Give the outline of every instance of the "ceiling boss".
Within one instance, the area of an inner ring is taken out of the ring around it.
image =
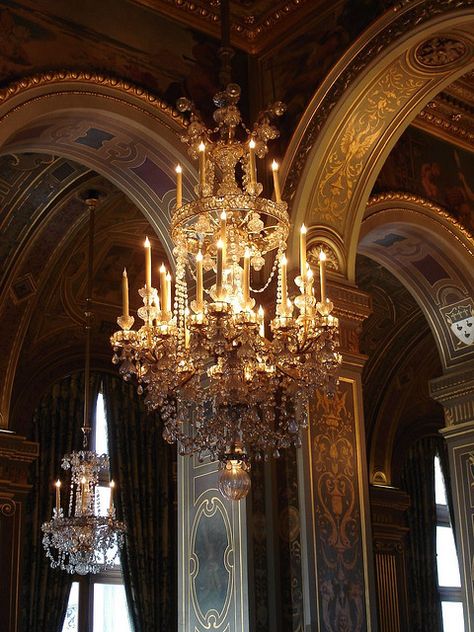
[[[263,197],[255,160],[267,156],[267,142],[279,136],[272,120],[284,112],[284,104],[276,103],[263,112],[251,130],[243,124],[238,106],[240,87],[231,83],[215,96],[214,129],[208,129],[190,101],[180,98],[177,108],[190,114],[190,121],[183,138],[190,156],[199,163],[199,184],[195,187],[196,199],[183,203],[181,166],[176,167],[177,187],[176,206],[171,223],[171,234],[175,244],[176,274],[173,304],[171,278],[163,264],[159,271],[159,289],[153,287],[151,247],[148,238],[145,244],[146,264],[145,285],[139,292],[144,304],[138,311],[142,326],[133,330],[134,318],[129,314],[126,272],[123,281],[123,314],[117,320],[121,329],[112,336],[113,358],[125,380],[135,379],[149,409],[161,411],[166,441],[178,442],[181,455],[208,455],[221,463],[219,488],[226,497],[238,500],[246,495],[250,487],[249,469],[251,460],[277,456],[282,448],[301,445],[301,429],[307,425],[307,405],[316,388],[333,391],[341,359],[338,350],[338,320],[331,315],[332,303],[326,296],[324,253],[320,258],[320,301],[315,296],[313,273],[306,260],[306,228],[300,227],[300,273],[296,279],[296,297],[288,288],[286,248],[290,225],[286,202],[281,199],[277,162],[272,163],[275,200]],[[264,310],[253,298],[267,288],[276,274],[277,286],[273,317],[267,325]],[[263,288],[251,288],[251,270],[260,271],[269,257],[275,262]]]

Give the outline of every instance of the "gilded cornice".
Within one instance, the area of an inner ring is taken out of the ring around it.
[[[4,104],[13,98],[35,88],[41,88],[59,85],[76,84],[82,88],[82,92],[94,92],[94,88],[107,88],[127,96],[131,96],[145,104],[150,106],[170,118],[180,126],[185,127],[187,123],[181,114],[165,101],[156,95],[141,87],[122,79],[115,77],[98,73],[90,72],[63,70],[40,73],[26,77],[12,83],[0,90],[0,105]],[[92,87],[84,90],[84,84]]]
[[[380,30],[375,32],[369,31],[359,40],[359,50],[354,54],[353,50],[349,51],[347,56],[350,60],[343,68],[326,91],[324,98],[317,108],[317,115],[311,117],[305,129],[304,134],[291,160],[291,166],[284,184],[285,199],[291,203],[294,197],[308,156],[312,149],[321,130],[344,93],[354,81],[374,60],[379,54],[410,31],[435,17],[458,10],[474,7],[474,0],[457,0],[453,2],[447,2],[443,0],[430,0],[432,1],[406,4],[402,7],[393,9],[393,18]]]
[[[449,225],[452,229],[453,235],[458,239],[460,234],[472,247],[467,249],[470,255],[474,257],[474,236],[457,220],[453,216],[440,206],[420,196],[414,194],[399,192],[384,192],[370,197],[367,206],[367,211],[369,215],[371,210],[384,210],[377,207],[387,207],[402,206],[408,204],[415,207],[419,210],[428,211],[431,217],[441,222]]]
[[[236,16],[232,10],[231,38],[232,44],[248,53],[255,54],[260,52],[278,40],[294,26],[317,8],[315,0],[280,0],[274,2],[270,9],[258,16],[256,11],[246,15],[240,14]],[[183,23],[205,31],[218,39],[220,32],[220,10],[219,3],[206,0],[132,0],[137,4],[172,17]]]

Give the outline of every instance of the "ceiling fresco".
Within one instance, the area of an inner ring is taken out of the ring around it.
[[[87,211],[79,198],[88,187],[84,182],[81,187],[65,205],[76,208],[79,214],[75,229],[69,232],[59,251],[55,253],[55,260],[36,291],[35,314],[26,333],[16,374],[13,402],[17,401],[25,384],[32,390],[32,383],[40,391],[57,369],[62,374],[81,365],[84,347],[83,315],[87,273]],[[118,190],[108,184],[105,197],[97,208],[95,232],[93,300],[94,317],[92,343],[94,361],[99,363],[103,368],[110,369],[110,349],[108,341],[109,336],[116,328],[115,320],[121,312],[121,280],[123,268],[127,268],[130,290],[130,306],[132,313],[139,307],[140,301],[138,290],[145,283],[142,277],[144,266],[143,242],[145,235],[149,235],[152,245],[154,268],[157,275],[160,264],[168,262],[165,251],[141,212]],[[91,179],[89,183],[104,191],[103,182]]]
[[[421,130],[410,127],[402,136],[390,154],[375,184],[374,193],[393,191],[413,193],[438,204],[450,212],[465,228],[474,234],[474,153],[435,137]]]

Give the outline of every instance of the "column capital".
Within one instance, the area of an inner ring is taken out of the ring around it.
[[[340,324],[340,343],[345,362],[352,364],[356,363],[362,367],[365,361],[366,357],[360,353],[359,343],[362,324],[367,317],[372,313],[372,308],[370,295],[364,291],[357,288],[356,286],[333,281],[328,278],[328,292],[334,304],[334,315],[338,317]]]
[[[455,370],[450,371],[441,377],[432,379],[429,384],[430,396],[437,401],[443,406],[444,410],[446,426],[458,425],[468,422],[474,422],[474,362],[469,362],[460,367]]]
[[[16,434],[10,431],[0,430],[0,491],[6,493],[14,495],[18,493],[26,493],[31,487],[29,480],[29,465],[37,459],[39,452],[39,447],[37,443],[29,441],[24,437]]]

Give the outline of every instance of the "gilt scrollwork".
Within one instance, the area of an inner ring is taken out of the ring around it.
[[[329,156],[318,192],[313,214],[320,221],[327,222],[339,229],[343,227],[344,212],[348,205],[358,178],[362,171],[366,157],[380,138],[386,124],[387,117],[392,115],[423,85],[424,80],[408,76],[400,62],[396,62],[384,76],[380,77],[367,97],[365,108],[352,114],[336,144],[336,148]]]
[[[365,629],[364,588],[363,579],[360,517],[357,478],[353,410],[349,384],[343,383],[332,400],[319,393],[315,403],[315,432],[312,442],[314,476],[316,481],[316,528],[319,534],[318,553],[320,570],[321,614],[325,632],[341,630],[361,631]]]

